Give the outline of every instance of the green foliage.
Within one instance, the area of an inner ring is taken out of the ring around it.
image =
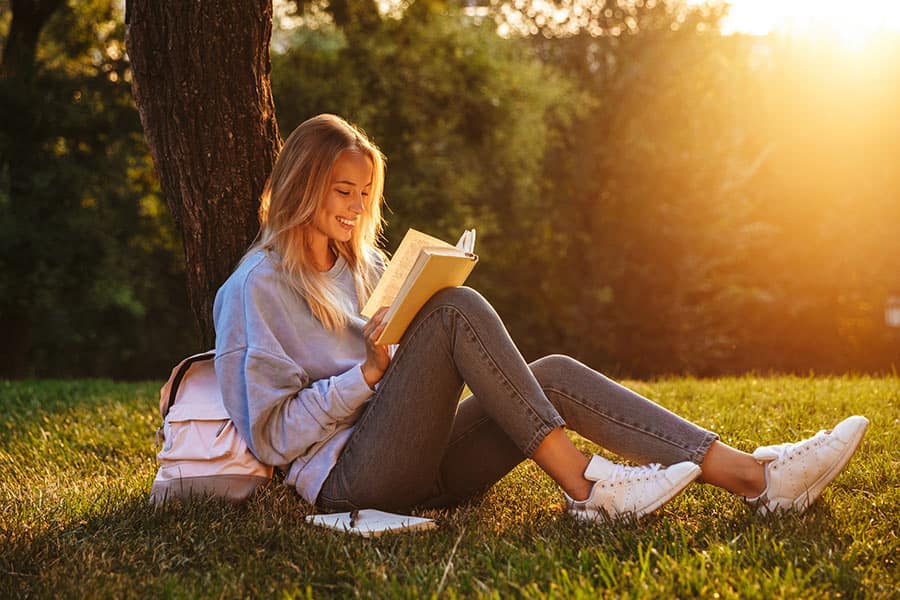
[[[9,334],[0,371],[8,375],[46,375],[102,374],[125,377],[161,372],[190,347],[191,327],[183,327],[188,315],[179,247],[162,201],[136,112],[131,101],[128,64],[124,54],[124,28],[114,2],[99,0],[63,6],[47,23],[42,36],[33,77],[3,79],[4,114],[16,116],[5,121],[0,137],[3,161],[0,212],[0,319]]]
[[[375,30],[358,31],[350,27],[296,28],[284,52],[273,57],[273,89],[281,127],[286,132],[306,118],[320,112],[336,112],[363,126],[388,156],[387,203],[387,247],[393,249],[410,226],[453,241],[465,227],[477,227],[480,263],[469,282],[494,302],[526,347],[535,347],[553,325],[549,320],[537,330],[528,330],[529,315],[540,312],[544,296],[535,293],[535,285],[541,285],[539,265],[561,254],[557,238],[565,235],[565,230],[554,230],[556,197],[548,185],[544,165],[549,149],[567,135],[577,115],[587,116],[595,102],[556,69],[547,67],[527,40],[498,38],[491,23],[478,23],[436,3],[418,2],[398,18],[383,18]],[[570,298],[558,308],[563,311],[578,310]]]
[[[320,112],[336,112],[363,126],[388,156],[387,205],[389,246],[394,246],[409,226],[443,236],[459,235],[465,226],[477,225],[486,268],[510,241],[506,234],[534,215],[530,211],[540,190],[540,168],[551,131],[547,118],[555,112],[572,112],[578,96],[571,85],[553,71],[545,68],[522,40],[499,39],[490,27],[467,22],[458,11],[436,12],[422,6],[404,13],[403,18],[381,20],[376,31],[338,30],[330,26],[317,29],[296,29],[288,49],[273,58],[273,87],[280,122],[286,133],[306,118]],[[482,288],[501,287],[504,283],[483,276],[477,280]]]
[[[436,2],[415,2],[405,12],[378,20],[352,18],[340,29],[319,17],[315,26],[283,33],[284,51],[275,56],[273,73],[276,102],[284,131],[316,112],[337,112],[363,125],[388,154],[389,248],[412,225],[451,239],[465,226],[478,227],[481,262],[471,282],[495,304],[527,358],[561,350],[606,370],[643,376],[667,372],[720,373],[754,369],[792,371],[890,370],[900,349],[900,337],[884,326],[883,309],[887,296],[897,293],[900,238],[891,233],[900,206],[893,197],[898,171],[889,158],[900,137],[891,126],[896,86],[876,81],[878,70],[855,72],[852,60],[791,44],[716,34],[721,10],[676,10],[671,2],[626,4],[586,16],[580,34],[567,36],[538,23],[542,9],[500,15],[501,22],[543,32],[544,36],[497,38],[492,27]],[[835,124],[835,115],[853,113],[853,125]],[[893,45],[878,51],[900,63]],[[875,142],[874,128],[883,128],[885,142]],[[827,165],[835,165],[828,177],[816,176]],[[850,147],[860,158],[845,158]]]
[[[596,99],[597,109],[570,125],[575,133],[553,152],[545,179],[557,201],[551,210],[564,259],[577,274],[577,280],[557,281],[545,288],[545,306],[554,307],[567,302],[577,307],[554,320],[550,310],[540,318],[557,324],[557,336],[546,326],[535,348],[549,340],[593,363],[644,375],[669,370],[701,372],[727,369],[743,316],[750,307],[768,299],[759,288],[765,284],[743,269],[771,239],[771,224],[760,220],[759,195],[747,193],[767,149],[745,141],[739,120],[747,117],[733,110],[742,91],[729,67],[740,60],[742,49],[719,37],[664,30],[642,31],[627,39],[598,40],[585,36],[552,42],[558,49],[555,59],[563,68],[572,64]],[[589,60],[603,66],[592,71]]]
[[[885,301],[900,290],[900,239],[895,232],[900,206],[895,197],[900,174],[894,158],[900,135],[895,127],[898,85],[877,65],[900,63],[900,38],[873,45],[867,60],[823,44],[711,34],[717,16],[694,13],[683,21],[643,19],[644,27],[620,36],[533,39],[546,62],[573,76],[594,100],[592,109],[561,127],[560,144],[552,147],[545,164],[543,213],[554,236],[541,240],[537,271],[547,276],[537,290],[523,281],[500,310],[528,357],[559,350],[609,370],[643,376],[667,372],[722,373],[761,369],[788,371],[892,370],[900,350],[900,334],[884,325]]]
[[[457,510],[428,512],[440,522],[438,531],[363,540],[307,526],[302,519],[312,509],[283,485],[273,485],[240,507],[211,502],[153,510],[146,502],[156,467],[152,442],[159,383],[115,384],[105,380],[0,382],[0,589],[14,597],[74,596],[125,597],[324,597],[576,597],[831,597],[893,598],[899,585],[897,524],[900,520],[900,453],[900,379],[863,377],[769,378],[742,377],[710,380],[674,379],[634,384],[640,392],[722,436],[740,449],[804,437],[852,413],[867,414],[872,423],[857,455],[811,510],[801,517],[763,518],[753,517],[739,500],[716,488],[696,483],[658,514],[640,522],[613,526],[580,524],[562,513],[560,491],[532,464],[522,464],[482,498]],[[587,452],[597,449],[577,436],[575,442]]]
[[[272,75],[281,132],[320,112],[336,112],[363,126],[388,155],[386,247],[393,249],[409,226],[452,240],[466,227],[478,228],[481,262],[469,282],[493,302],[527,358],[563,351],[603,370],[621,374],[852,371],[891,372],[900,354],[900,330],[884,326],[884,303],[900,293],[898,128],[900,41],[886,39],[855,56],[829,44],[718,35],[719,10],[676,8],[676,2],[584,3],[576,0],[547,4],[489,2],[487,18],[440,0],[399,3],[379,16],[375,2],[301,1],[305,26],[276,30]],[[28,82],[3,80],[0,107],[7,118],[0,129],[0,326],[8,340],[0,354],[0,373],[19,376],[95,374],[131,378],[159,374],[194,346],[178,239],[164,206],[130,95],[119,5],[108,0],[68,3],[48,22],[39,41],[35,77]],[[557,5],[588,7],[577,18],[556,22]],[[0,9],[0,42],[6,39],[11,11]],[[513,35],[499,38],[496,23]]]

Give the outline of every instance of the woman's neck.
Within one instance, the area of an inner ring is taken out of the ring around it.
[[[323,246],[319,245],[308,248],[309,255],[312,264],[317,271],[322,272],[326,272],[333,268],[337,258],[337,253],[329,242]]]

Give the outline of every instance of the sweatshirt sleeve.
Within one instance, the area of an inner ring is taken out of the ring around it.
[[[245,437],[253,454],[264,463],[276,465],[288,464],[333,433],[338,423],[354,414],[356,410],[372,393],[365,381],[358,365],[338,375],[311,382],[301,367],[286,357],[258,348],[246,347],[216,357],[216,369],[225,405],[238,429]]]
[[[216,329],[216,372],[226,409],[255,456],[266,464],[285,465],[308,452],[312,446],[330,437],[341,423],[351,417],[372,394],[363,377],[359,364],[331,377],[313,381],[302,367],[289,357],[282,347],[283,336],[304,334],[297,331],[296,316],[289,313],[276,289],[267,282],[248,277],[243,280],[230,280],[218,292],[214,308],[214,318]]]

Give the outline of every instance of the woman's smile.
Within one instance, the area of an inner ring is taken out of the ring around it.
[[[361,215],[365,212],[368,204],[373,174],[373,164],[365,154],[354,150],[345,150],[338,157],[333,165],[328,189],[324,193],[314,221],[314,237],[312,247],[318,262],[324,268],[329,268],[333,261],[332,255],[328,248],[330,242],[347,242],[351,240]]]

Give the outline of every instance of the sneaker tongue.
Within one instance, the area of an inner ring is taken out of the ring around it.
[[[594,455],[584,473],[585,478],[592,481],[603,481],[610,480],[618,465],[600,456]]]
[[[766,462],[776,460],[781,458],[790,452],[796,447],[803,442],[799,442],[795,443],[788,443],[759,447],[753,452],[752,456],[759,461]]]
[[[778,447],[773,446],[758,447],[752,454],[753,458],[759,461],[768,462],[778,459],[781,453],[780,453]]]

